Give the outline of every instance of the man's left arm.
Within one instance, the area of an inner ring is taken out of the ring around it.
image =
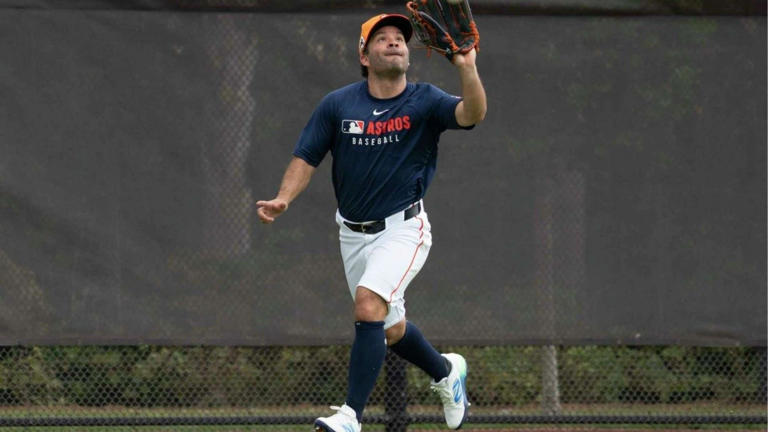
[[[452,62],[458,69],[461,85],[463,100],[457,104],[455,111],[456,120],[459,125],[463,127],[475,125],[484,119],[487,109],[487,105],[486,94],[478,73],[476,65],[476,50],[473,49],[466,54],[454,54]]]

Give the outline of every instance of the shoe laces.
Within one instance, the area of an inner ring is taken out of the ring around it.
[[[430,386],[432,391],[438,394],[444,404],[455,404],[453,397],[453,392],[451,388],[448,384],[448,379],[439,383],[434,383]],[[466,405],[469,406],[472,404],[466,399]],[[468,396],[464,395],[465,399]]]
[[[439,395],[439,396],[444,402],[447,400],[452,402],[453,395],[451,390],[448,385],[448,379],[431,385],[431,390]]]

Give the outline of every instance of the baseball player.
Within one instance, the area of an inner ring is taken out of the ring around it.
[[[315,420],[315,431],[359,432],[364,408],[384,361],[387,346],[397,354],[426,372],[432,378],[431,387],[442,399],[447,426],[457,430],[465,419],[468,403],[465,386],[467,367],[464,357],[455,353],[439,354],[414,324],[406,320],[404,295],[409,284],[423,267],[432,243],[430,225],[423,198],[435,172],[439,135],[447,129],[470,129],[484,118],[486,111],[486,96],[475,65],[476,51],[453,56],[451,63],[457,69],[461,84],[462,97],[453,96],[430,84],[408,82],[409,51],[407,43],[414,32],[409,19],[400,14],[383,14],[372,17],[361,25],[359,57],[365,79],[328,93],[318,105],[300,136],[276,197],[271,200],[257,202],[259,219],[264,223],[272,223],[307,186],[313,173],[329,151],[333,155],[332,178],[338,205],[336,220],[339,227],[340,249],[350,293],[354,301],[355,336],[350,355],[346,401],[335,414]]]

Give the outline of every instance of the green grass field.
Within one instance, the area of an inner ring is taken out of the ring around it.
[[[57,418],[75,419],[80,418],[198,418],[213,417],[220,418],[266,416],[299,416],[310,417],[327,412],[327,406],[264,407],[239,409],[231,408],[136,408],[113,406],[105,407],[39,406],[35,407],[0,407],[0,419],[34,419],[39,420]],[[691,404],[666,405],[609,404],[605,405],[562,405],[562,415],[603,416],[616,415],[649,416],[691,415],[710,416],[766,416],[766,407],[757,405]],[[584,424],[562,425],[477,424],[469,422],[462,427],[465,432],[510,430],[543,432],[554,431],[596,431],[603,432],[626,431],[668,431],[685,432],[695,430],[718,431],[745,431],[768,430],[767,424],[732,425],[636,425],[607,424],[593,425]],[[0,427],[0,432],[62,432],[66,431],[109,432],[138,431],[155,432],[183,431],[196,432],[221,432],[250,431],[267,432],[312,431],[309,424],[290,425],[212,425],[190,426],[90,426]],[[518,407],[472,407],[472,413],[476,415],[540,415],[540,407],[536,406]],[[443,424],[413,424],[408,427],[408,432],[445,430]],[[409,414],[440,414],[440,408],[436,406],[409,406]],[[364,432],[386,431],[384,425],[364,424]],[[382,414],[384,408],[372,405],[365,413],[372,414]]]
[[[483,425],[467,424],[462,427],[462,432],[480,432],[485,431],[494,432],[503,431],[526,432],[586,432],[590,431],[601,432],[685,432],[702,431],[713,432],[718,431],[743,432],[766,431],[766,425],[730,425],[696,426],[685,425],[681,426],[659,425],[572,425],[551,426],[531,425]],[[243,426],[146,426],[102,427],[12,427],[0,428],[3,432],[73,432],[77,431],[90,432],[237,432],[313,432],[311,425],[307,425]],[[431,424],[417,424],[408,427],[408,432],[428,432],[446,430],[445,425]],[[366,425],[362,426],[364,432],[386,432],[384,425]]]

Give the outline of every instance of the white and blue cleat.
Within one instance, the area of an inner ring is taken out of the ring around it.
[[[466,418],[468,411],[469,402],[466,393],[466,387],[467,365],[465,359],[459,354],[450,353],[442,355],[451,363],[451,369],[449,375],[438,382],[431,381],[430,385],[431,389],[439,395],[443,404],[446,424],[451,429],[459,429]]]
[[[341,407],[335,406],[330,407],[338,412],[328,417],[321,417],[315,420],[314,425],[315,432],[361,432],[361,425],[357,420],[355,411],[350,407],[345,404]]]

